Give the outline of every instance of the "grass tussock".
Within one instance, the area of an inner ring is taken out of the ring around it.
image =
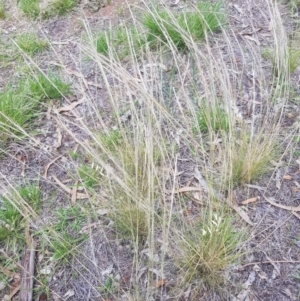
[[[31,18],[36,19],[38,16],[40,12],[39,4],[39,0],[21,0],[19,1],[18,2],[19,7],[23,12],[24,14]]]
[[[40,211],[41,207],[42,195],[41,191],[36,184],[27,184],[26,186],[20,187],[10,196],[1,196],[0,224],[0,242],[7,244],[12,243],[13,240],[17,239],[24,240],[24,233],[25,223],[33,216],[29,213],[33,211],[36,215]],[[28,213],[24,216],[21,210],[23,207],[23,211]]]
[[[39,103],[38,99],[32,97],[21,87],[16,90],[9,88],[4,92],[0,93],[0,122],[1,132],[0,136],[2,141],[7,140],[9,136],[13,133],[21,133],[23,129],[28,131],[29,123],[36,115],[36,110]]]
[[[50,76],[40,75],[35,79],[21,80],[17,88],[7,87],[4,91],[0,93],[0,127],[1,131],[0,136],[0,140],[5,146],[5,143],[9,138],[26,135],[26,131],[32,128],[32,121],[39,116],[39,108],[40,108],[43,100],[58,99],[70,93],[70,85],[62,81],[58,76],[51,74]]]
[[[55,0],[52,5],[54,10],[59,14],[57,15],[62,15],[64,14],[71,9],[76,5],[78,1],[76,0]]]
[[[271,171],[271,161],[276,161],[279,153],[279,146],[273,133],[265,134],[267,133],[258,133],[257,136],[251,137],[249,132],[248,134],[246,130],[242,130],[237,137],[228,137],[228,141],[224,141],[225,150],[223,154],[222,169],[225,176],[225,182],[235,188],[238,184],[250,183],[256,180],[260,177],[264,175],[269,171]]]
[[[48,76],[43,74],[38,76],[35,80],[30,81],[29,84],[30,93],[34,96],[40,99],[59,99],[66,95],[70,94],[70,84],[65,82],[59,77],[55,75],[53,73]]]
[[[180,50],[187,49],[187,40],[190,39],[196,41],[204,39],[206,33],[211,33],[219,30],[224,22],[224,16],[221,10],[221,3],[211,4],[207,2],[204,2],[197,5],[196,12],[181,13],[177,15],[174,15],[167,11],[164,12],[159,10],[151,14],[147,14],[142,21],[148,31],[147,35],[147,39],[150,44],[154,45],[161,42],[164,43],[172,43]]]
[[[117,232],[123,236],[128,237],[138,243],[144,243],[149,235],[151,221],[154,217],[153,207],[156,195],[155,191],[158,180],[158,175],[152,174],[159,165],[163,157],[157,146],[153,145],[153,141],[141,142],[145,139],[140,138],[140,133],[135,132],[131,133],[126,133],[115,130],[110,131],[106,134],[94,137],[97,139],[97,147],[99,147],[106,153],[105,157],[109,159],[118,176],[117,180],[113,175],[106,175],[110,180],[106,183],[110,197],[110,201],[104,205],[110,211],[109,216],[114,221]],[[106,168],[102,166],[102,172],[107,173]]]
[[[300,53],[299,49],[293,47],[289,47],[286,52],[285,57],[286,65],[288,68],[288,73],[291,74],[295,72],[299,65],[300,59]],[[282,73],[281,68],[283,66],[278,63],[278,59],[276,58],[276,54],[275,52],[269,49],[267,49],[262,52],[263,56],[271,60],[274,74],[277,76]]]
[[[213,102],[213,103],[203,100],[197,113],[197,120],[196,129],[200,130],[200,132],[205,133],[206,133],[212,130],[214,133],[223,132],[229,132],[230,121],[229,120],[230,116],[228,114],[221,106],[218,102]]]
[[[61,16],[66,14],[78,4],[78,0],[52,0],[42,13],[43,18],[49,18],[53,16]]]
[[[223,286],[225,280],[222,273],[229,265],[233,264],[240,255],[238,248],[239,243],[243,241],[243,231],[237,231],[232,223],[233,221],[229,214],[221,210],[217,211],[207,210],[203,215],[200,223],[183,235],[178,240],[180,242],[182,253],[176,255],[177,261],[181,269],[184,276],[184,280],[188,283],[198,278],[201,283],[213,289],[219,289]]]
[[[176,16],[167,11],[155,10],[155,13],[149,13],[144,15],[138,27],[127,27],[122,26],[100,34],[96,41],[96,48],[99,53],[108,56],[109,52],[115,55],[120,59],[128,57],[133,50],[135,54],[141,53],[147,45],[153,48],[158,47],[163,43],[172,43],[179,50],[183,50],[188,47],[187,43],[189,39],[196,42],[204,39],[206,33],[211,33],[219,30],[224,22],[224,14],[221,10],[221,4],[217,3],[213,5],[205,2],[197,5],[196,12],[181,13]],[[142,33],[146,30],[146,34]]]
[[[118,27],[117,29],[113,29],[109,31],[100,34],[97,38],[96,42],[96,46],[97,52],[107,56],[111,53],[119,59],[123,59],[131,55],[131,49],[134,49],[135,52],[138,53],[144,48],[146,44],[146,40],[144,36],[140,34],[137,28],[133,27],[123,28],[125,27]]]

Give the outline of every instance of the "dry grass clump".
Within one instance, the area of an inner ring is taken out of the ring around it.
[[[279,151],[279,146],[276,141],[277,135],[273,133],[268,133],[264,132],[255,134],[252,138],[251,135],[246,129],[240,129],[236,136],[229,136],[226,141],[224,138],[224,147],[223,158],[221,167],[226,175],[225,180],[226,184],[229,186],[235,187],[240,184],[249,183],[256,180],[267,172],[272,170],[271,165],[271,161],[276,161]]]
[[[139,124],[135,124],[136,129],[131,133],[126,133],[127,129],[109,131],[107,134],[98,135],[94,136],[96,147],[104,153],[101,157],[110,163],[109,169],[96,160],[97,164],[105,176],[102,179],[102,188],[104,188],[108,196],[109,200],[102,205],[109,210],[109,216],[114,222],[118,233],[131,238],[135,241],[145,242],[149,234],[149,228],[154,215],[154,211],[155,199],[157,195],[159,176],[157,173],[157,169],[164,160],[164,155],[161,151],[163,142],[159,148],[151,136],[145,136],[146,128],[142,129],[137,129],[141,124],[145,125],[145,120]],[[110,170],[111,166],[114,171]]]
[[[185,282],[189,283],[197,279],[200,283],[213,289],[221,289],[225,281],[223,272],[241,256],[238,246],[243,240],[244,235],[243,231],[235,229],[230,213],[222,210],[211,210],[209,209],[204,211],[201,220],[190,229],[182,233],[178,233],[177,242],[180,246],[181,252],[175,256],[180,267]]]

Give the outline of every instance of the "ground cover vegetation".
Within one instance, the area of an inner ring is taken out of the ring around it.
[[[64,15],[78,4],[78,0],[57,0],[45,1],[43,2],[47,5],[40,5],[42,4],[40,3],[44,1],[36,0],[21,0],[17,2],[20,9],[21,9],[24,14],[30,18],[35,19],[40,17],[43,18],[48,18],[59,15]]]
[[[236,29],[233,14],[241,14],[253,22],[245,7],[220,1],[193,3],[189,1],[175,8],[167,3],[141,1],[140,5],[119,7],[104,2],[115,10],[127,16],[121,23],[97,28],[82,14],[84,7],[77,0],[55,0],[43,5],[42,1],[20,0],[13,7],[0,2],[0,17],[5,23],[17,9],[26,22],[40,22],[45,31],[9,34],[9,39],[1,41],[0,68],[5,76],[1,77],[0,96],[0,295],[13,300],[24,293],[38,300],[209,300],[246,300],[256,295],[251,285],[261,294],[266,294],[260,280],[265,279],[274,290],[273,299],[279,298],[281,291],[275,289],[280,275],[279,264],[286,264],[286,272],[295,285],[284,294],[299,295],[296,243],[299,239],[299,218],[297,206],[299,159],[299,92],[295,80],[299,70],[299,33],[292,19],[298,8],[296,2],[282,3],[270,0],[260,3],[268,22],[262,17],[260,27],[249,25]],[[77,39],[70,39],[68,30],[60,31],[61,25],[74,11],[80,19],[71,22],[69,29],[81,28],[74,33]],[[279,245],[273,258],[265,246],[278,230],[283,236],[275,237]],[[273,268],[271,277],[260,265],[264,263]],[[49,28],[58,32],[58,38],[47,34]],[[282,253],[284,248],[289,248],[289,256],[281,257]],[[286,21],[281,15],[282,8],[288,11]],[[29,273],[35,282],[25,281]],[[276,202],[282,189],[283,198]],[[286,242],[283,237],[293,237]]]

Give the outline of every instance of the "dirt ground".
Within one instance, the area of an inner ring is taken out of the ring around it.
[[[256,300],[269,301],[300,300],[300,213],[290,211],[287,206],[300,207],[300,167],[288,149],[280,161],[275,172],[256,182],[236,189],[232,198],[237,205],[247,199],[257,197],[257,201],[242,207],[248,214],[253,224],[244,251],[245,255],[241,264],[233,267],[227,275],[232,287],[232,294],[223,299],[219,295],[203,292],[192,299],[188,298],[191,294],[176,289],[176,281],[172,276],[175,268],[171,264],[165,275],[169,282],[157,290],[155,300],[212,300],[252,301]],[[127,5],[140,6],[145,5],[138,1],[111,0],[111,4],[97,10],[85,8],[83,3],[75,10],[62,17],[33,21],[26,18],[15,7],[15,3],[5,3],[9,18],[0,21],[0,41],[3,46],[18,34],[36,28],[40,37],[48,39],[52,45],[49,52],[38,55],[36,59],[43,70],[59,68],[61,64],[69,70],[69,79],[78,86],[83,86],[83,80],[75,74],[79,72],[90,83],[88,93],[98,104],[101,109],[109,114],[107,103],[107,96],[100,86],[98,68],[94,62],[86,60],[79,60],[82,54],[80,43],[86,36],[85,21],[93,31],[99,31],[125,21],[131,17]],[[75,261],[71,266],[76,266],[76,270],[62,266],[57,268],[55,276],[48,280],[51,293],[50,300],[42,293],[35,299],[40,301],[51,300],[127,300],[125,292],[132,288],[130,281],[133,267],[131,262],[132,248],[130,241],[115,242],[112,233],[105,230],[107,221],[103,218],[100,223],[104,228],[98,227],[92,237],[93,247],[88,243],[82,243],[82,251],[86,256]],[[26,179],[40,179],[40,185],[45,194],[51,195],[54,184],[53,175],[60,179],[67,179],[66,168],[69,161],[64,158],[65,154],[76,147],[76,143],[67,133],[63,134],[61,147],[56,150],[55,145],[58,136],[56,119],[47,118],[47,107],[38,120],[39,130],[34,136],[36,144],[35,148],[22,143],[12,143],[8,146],[7,155],[0,159],[1,174],[0,181],[4,183],[23,183],[21,156],[26,165]],[[233,2],[225,1],[229,11],[229,21],[235,32],[254,32],[251,40],[240,34],[239,45],[269,46],[270,24],[267,13],[266,2],[262,0],[247,1],[237,0]],[[263,91],[253,91],[252,57],[248,57],[248,69],[243,70],[244,74],[242,92],[237,94],[241,114],[246,118],[255,113],[249,105],[249,99],[254,99],[263,104]],[[95,287],[103,285],[107,275],[112,273],[121,280],[123,293],[112,299],[101,299]],[[283,121],[282,137],[277,138],[284,142],[284,135],[299,121],[300,109],[298,103],[290,101],[286,107],[287,117]],[[189,178],[197,165],[187,150],[183,147],[179,156],[184,160],[178,165],[178,172],[182,172],[179,182],[183,183]],[[8,78],[13,82],[18,80],[18,62],[12,59],[9,65],[0,69],[0,90],[6,86]],[[57,194],[53,201],[44,204],[42,220],[47,221],[56,207],[62,206],[67,202],[65,194]],[[285,4],[280,4],[288,33],[295,28],[296,18],[291,18]],[[63,156],[48,171],[48,180],[41,180],[41,175],[46,165],[59,156]],[[296,99],[299,93],[300,69],[291,76],[296,89]],[[183,1],[165,1],[165,4],[179,10],[184,6]],[[77,109],[88,117],[88,108],[83,103]],[[74,132],[84,141],[83,133],[74,124]],[[235,48],[237,66],[240,60],[239,47]],[[76,90],[72,101],[82,98],[80,93]],[[0,298],[7,294],[7,290],[3,289],[0,293]],[[66,104],[64,99],[61,103],[52,103],[56,106]],[[228,56],[224,49],[224,60]],[[69,118],[72,122],[76,120],[73,116]],[[300,151],[300,145],[293,152]],[[62,162],[65,168],[58,168]],[[218,41],[218,46],[222,45],[222,41]],[[71,277],[76,272],[78,277]],[[145,276],[141,273],[141,279]]]

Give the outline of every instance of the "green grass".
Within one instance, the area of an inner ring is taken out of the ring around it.
[[[31,95],[32,95],[40,99],[59,99],[66,95],[70,94],[70,84],[63,81],[57,76],[52,73],[51,72],[49,76],[43,75],[45,74],[40,75],[35,79],[37,80],[31,80],[29,83],[29,88]]]
[[[112,214],[108,215],[114,220],[117,233],[122,237],[128,238],[140,244],[144,244],[149,233],[149,228],[147,220],[147,213],[142,209],[142,205],[137,204],[134,200],[128,199],[122,199],[122,195],[120,197],[117,210],[115,210]],[[116,200],[114,204],[117,204]]]
[[[180,28],[176,28],[167,12],[159,12],[156,19],[150,14],[146,15],[143,20],[143,25],[148,29],[148,35],[147,39],[150,44],[154,46],[158,43],[162,42],[167,43],[169,39],[174,43],[177,48],[182,49],[186,47],[186,44],[182,35],[180,31]]]
[[[102,33],[98,38],[96,41],[96,46],[97,52],[98,52],[104,55],[108,55],[109,47],[109,39],[105,33]]]
[[[24,226],[24,222],[22,214],[18,209],[8,198],[2,197],[1,202],[2,203],[0,213],[0,240],[1,242],[6,241],[13,238],[21,239],[22,237],[21,230],[22,230]]]
[[[140,33],[138,28],[130,27],[118,27],[107,32],[100,34],[96,41],[96,48],[99,53],[108,56],[109,52],[116,54],[120,60],[127,56],[132,52],[136,54],[141,53],[147,43],[152,47],[158,47],[162,42],[167,44],[170,40],[177,48],[182,50],[188,48],[186,42],[190,37],[195,41],[203,40],[206,32],[211,33],[219,30],[224,22],[224,16],[221,12],[221,8],[220,3],[212,5],[208,3],[202,3],[197,6],[197,12],[190,12],[171,15],[167,12],[159,11],[154,14],[146,14],[141,20],[143,25],[147,30],[146,38]]]
[[[52,248],[53,259],[59,263],[62,262],[66,263],[70,260],[75,256],[77,252],[78,244],[83,242],[86,238],[86,234],[79,234],[81,230],[87,219],[87,213],[83,211],[79,205],[75,205],[75,206],[63,208],[59,208],[56,212],[57,219],[52,228],[52,231],[57,234],[53,239],[50,244],[51,250]]]
[[[31,33],[29,34],[23,34],[18,37],[16,43],[17,41],[18,46],[26,53],[32,56],[39,52],[41,52],[47,49],[49,45],[48,46],[48,42],[40,39],[35,34]]]
[[[228,114],[221,107],[218,103],[213,103],[202,101],[202,105],[197,113],[197,127],[201,132],[206,133],[210,131],[211,130],[216,133],[221,132],[228,132],[230,123]]]
[[[39,4],[39,0],[19,0],[18,3],[18,4],[20,8],[24,13],[26,15],[29,17],[34,19],[37,18],[40,12]]]
[[[167,43],[167,44],[171,42],[180,50],[184,50],[188,47],[187,40],[191,38],[192,40],[197,41],[202,40],[205,36],[205,32],[209,32],[209,33],[217,31],[221,28],[221,25],[224,21],[224,16],[221,12],[221,1],[213,5],[205,2],[197,5],[197,12],[189,12],[173,15],[168,12],[159,11],[155,14],[148,14],[143,18],[142,22],[148,31],[148,41],[150,45],[154,45],[160,42]]]
[[[34,212],[39,213],[41,209],[42,192],[38,185],[36,184],[27,184],[27,185],[18,189],[19,196],[21,197],[23,201],[29,205]]]
[[[64,82],[57,76],[52,74],[48,77],[41,75],[36,78],[38,79],[22,80],[19,82],[19,86],[15,89],[11,87],[7,87],[4,91],[0,93],[0,127],[1,131],[0,136],[0,141],[5,144],[5,142],[8,138],[9,135],[23,135],[24,130],[29,130],[32,126],[32,120],[38,116],[41,110],[40,105],[43,100],[48,99],[60,99],[62,96],[70,93],[70,85]]]
[[[86,219],[86,215],[78,205],[72,206],[74,207],[59,208],[56,212],[57,217],[57,221],[54,226],[55,230],[65,233],[69,233],[73,231],[79,232],[84,224],[84,223]]]
[[[107,133],[105,133],[98,135],[97,134],[99,143],[111,152],[113,153],[114,152],[122,145],[122,142],[123,138],[122,138],[120,130],[111,130]]]
[[[297,48],[293,47],[289,47],[286,54],[285,55],[285,60],[287,64],[289,74],[290,74],[294,73],[299,66],[300,62],[300,50]],[[262,53],[263,56],[271,60],[273,67],[273,71],[276,76],[280,75],[282,73],[281,69],[282,65],[278,63],[278,59],[276,59],[276,55],[273,51],[269,49],[265,49]]]
[[[145,46],[146,41],[142,34],[139,33],[137,28],[131,27],[126,28],[122,27],[118,27],[111,30],[100,34],[96,41],[96,46],[97,52],[102,54],[108,56],[110,52],[116,56],[120,59],[124,59],[124,58],[129,56],[132,50],[135,53],[141,53]]]
[[[163,155],[158,157],[156,148],[151,149],[151,153],[143,143],[139,145],[129,144],[131,142],[127,141],[116,149],[107,155],[112,156],[115,165],[120,167],[120,175],[124,182],[126,189],[116,182],[108,183],[112,197],[110,202],[106,206],[109,210],[109,216],[114,221],[117,231],[121,236],[129,238],[139,244],[144,244],[149,234],[149,222],[153,217],[153,212],[151,208],[153,202],[156,195],[154,188],[158,181],[157,177],[150,177],[149,172],[154,166],[158,166]]]
[[[112,290],[112,283],[113,279],[110,277],[108,277],[106,281],[104,286],[101,289],[100,287],[100,291],[102,291],[105,295],[107,298],[109,294]]]
[[[1,128],[0,140],[6,140],[9,134],[16,133],[21,134],[23,129],[29,129],[30,125],[30,121],[36,116],[37,112],[37,108],[40,102],[38,98],[30,96],[28,89],[24,86],[20,86],[17,90],[11,88],[7,88],[4,92],[0,93],[0,130]]]
[[[101,174],[99,168],[96,167],[98,166],[93,166],[83,165],[79,167],[78,172],[80,178],[82,183],[86,189],[90,190],[91,189],[95,189],[99,184],[101,178]]]
[[[68,263],[76,255],[76,251],[79,243],[83,242],[83,238],[78,238],[76,239],[71,236],[67,234],[65,234],[61,237],[53,240],[51,244],[51,247],[53,255],[53,259],[60,264],[63,263]]]
[[[50,14],[59,15],[59,16],[64,15],[68,12],[78,4],[78,1],[76,0],[55,0],[48,9]]]
[[[299,49],[289,48],[288,59],[289,72],[292,73],[294,73],[299,66],[300,62],[300,51]]]
[[[30,210],[38,213],[41,207],[42,194],[40,188],[35,184],[27,184],[29,185],[19,187],[17,191],[9,197],[0,197],[1,210],[0,211],[0,241],[3,242],[3,241],[7,242],[10,240],[19,239],[23,240],[25,235],[21,232],[24,230],[25,224],[26,219],[30,218],[30,212],[25,217],[23,213],[26,211],[21,212],[19,207],[21,207],[19,203],[24,203],[28,206],[30,206]]]
[[[0,3],[0,19],[5,19],[6,17],[5,8],[4,3],[5,2],[1,0]]]
[[[293,14],[298,12],[300,8],[300,4],[299,0],[290,0],[288,1],[290,9]]]

